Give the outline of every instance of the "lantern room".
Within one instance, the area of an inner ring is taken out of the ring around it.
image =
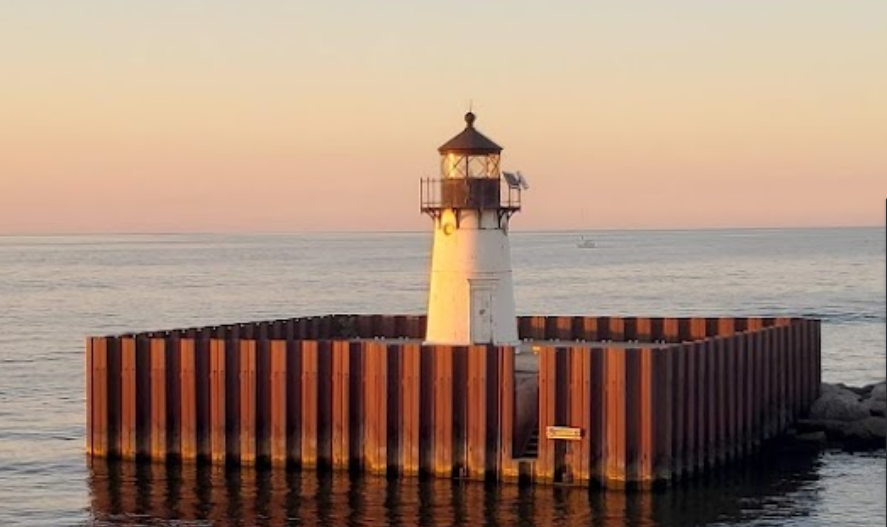
[[[437,149],[440,154],[440,179],[423,179],[422,184],[422,211],[436,219],[440,219],[441,211],[447,209],[453,210],[458,219],[463,209],[487,210],[498,211],[499,220],[506,219],[512,214],[520,209],[520,186],[509,184],[502,186],[502,173],[500,169],[500,156],[502,148],[477,130],[474,125],[476,118],[475,113],[469,112],[465,114],[465,129]]]

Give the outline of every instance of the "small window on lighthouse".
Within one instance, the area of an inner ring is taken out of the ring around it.
[[[480,156],[468,156],[468,177],[473,178],[493,178],[498,177],[498,160],[499,156],[495,155],[484,155]]]
[[[458,155],[453,153],[449,153],[442,157],[442,173],[445,178],[464,178],[465,174],[466,160],[464,156]]]

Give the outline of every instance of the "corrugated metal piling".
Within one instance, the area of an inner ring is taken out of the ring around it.
[[[506,346],[431,346],[421,344],[426,320],[418,315],[335,315],[230,325],[88,338],[86,354],[87,406],[87,450],[92,456],[161,461],[171,460],[349,469],[392,475],[429,475],[487,480],[643,487],[699,474],[748,454],[804,413],[818,393],[820,382],[820,321],[794,318],[717,318],[519,317],[520,338],[532,342],[538,360],[535,405],[517,403],[514,348]],[[528,427],[538,431],[536,452],[524,452]]]

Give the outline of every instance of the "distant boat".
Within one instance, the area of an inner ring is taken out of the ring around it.
[[[585,249],[589,248],[593,248],[596,246],[594,241],[585,237],[586,236],[581,236],[579,241],[577,243],[577,247]]]

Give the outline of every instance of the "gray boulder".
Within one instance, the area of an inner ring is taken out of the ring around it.
[[[884,448],[887,444],[887,419],[880,417],[870,417],[848,424],[844,429],[844,435],[843,442],[845,447],[853,449]]]
[[[869,398],[879,401],[887,401],[887,383],[882,382],[875,385],[872,389],[869,394]]]
[[[809,432],[801,434],[799,434],[794,438],[799,442],[804,444],[813,445],[825,445],[828,440],[827,434],[823,431],[817,431],[813,432]]]
[[[798,420],[795,424],[799,435],[820,432],[824,433],[831,441],[841,441],[846,436],[845,432],[850,423],[842,421],[826,419],[813,420],[809,419]]]
[[[809,418],[813,420],[824,420],[855,421],[867,418],[870,414],[869,409],[863,405],[855,393],[845,388],[831,385],[827,390],[824,385],[820,396],[813,404],[810,409]]]
[[[869,410],[870,415],[884,417],[887,412],[887,401],[870,398],[862,402],[863,406]]]

